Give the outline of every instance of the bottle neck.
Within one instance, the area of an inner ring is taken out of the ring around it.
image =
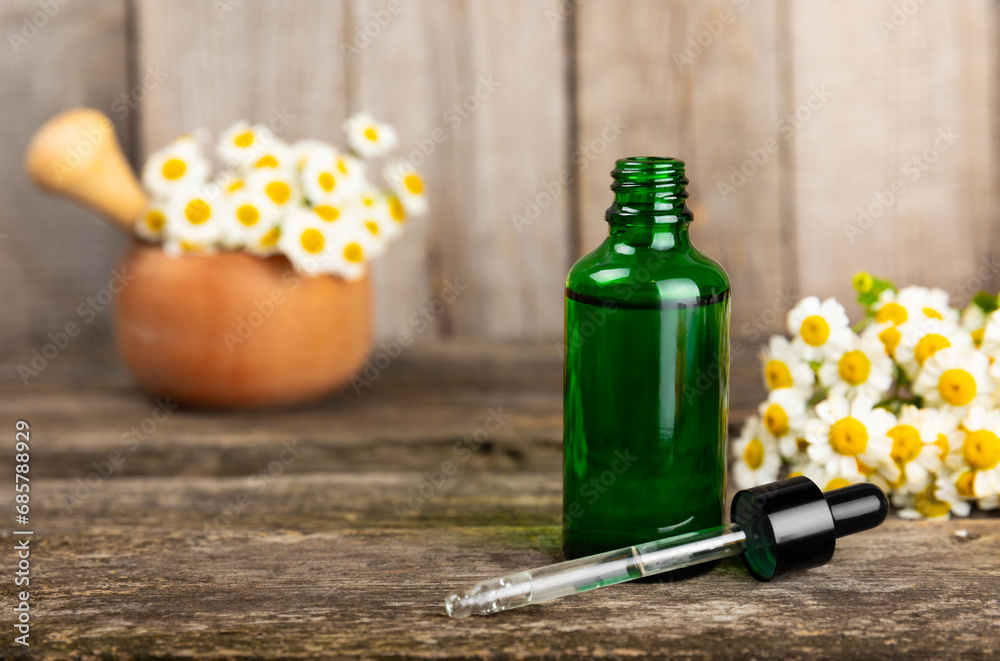
[[[638,157],[618,160],[612,173],[614,201],[604,215],[609,225],[609,235],[614,242],[657,249],[682,249],[691,247],[687,228],[693,217],[686,205],[688,181],[683,162],[673,158]]]

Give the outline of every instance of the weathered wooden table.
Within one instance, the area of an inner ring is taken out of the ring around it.
[[[834,564],[765,585],[750,579],[734,559],[702,577],[675,584],[626,584],[487,618],[450,620],[441,602],[451,588],[559,560],[561,369],[553,346],[453,346],[409,350],[358,395],[351,390],[327,401],[289,411],[232,413],[180,410],[154,414],[155,404],[119,378],[93,388],[3,389],[0,407],[5,426],[26,417],[33,429],[32,654],[46,656],[212,655],[216,656],[513,657],[641,656],[795,658],[997,658],[1000,653],[1000,517],[936,523],[890,520],[879,530],[841,540]],[[733,419],[737,422],[758,400],[758,378],[751,364],[734,368]],[[11,577],[3,579],[3,622],[9,622],[15,596]],[[4,625],[3,657],[15,654],[10,625]],[[465,437],[482,441],[474,453],[455,452]],[[3,554],[7,577],[14,575],[10,551]]]

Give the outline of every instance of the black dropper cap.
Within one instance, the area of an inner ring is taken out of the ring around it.
[[[731,520],[739,525],[747,535],[746,548],[741,558],[752,575],[759,580],[766,581],[781,573],[810,568],[824,564],[832,558],[837,538],[876,527],[886,519],[889,506],[884,493],[875,485],[868,483],[851,485],[825,493],[814,483],[806,477],[796,477],[737,492],[731,507]]]

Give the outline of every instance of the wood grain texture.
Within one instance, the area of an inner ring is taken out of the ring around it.
[[[958,3],[914,3],[919,9],[902,12],[893,2],[825,2],[791,5],[793,78],[791,99],[798,105],[807,102],[813,88],[825,86],[832,97],[795,132],[795,211],[803,291],[851,299],[850,275],[862,269],[895,279],[898,284],[938,285],[951,291],[956,305],[981,288],[996,290],[1000,269],[996,256],[1000,238],[995,228],[998,208],[997,93],[997,4],[984,0]]]
[[[34,658],[183,656],[304,658],[417,656],[426,658],[503,656],[559,658],[640,656],[698,658],[994,658],[1000,650],[999,518],[989,517],[928,524],[891,519],[878,530],[840,540],[836,557],[830,565],[766,584],[754,582],[731,560],[700,578],[672,584],[626,584],[487,618],[449,621],[441,603],[449,591],[482,579],[553,562],[559,558],[561,383],[559,364],[547,343],[529,346],[462,343],[410,352],[386,370],[360,398],[349,393],[314,406],[244,415],[177,410],[126,451],[155,405],[130,388],[48,390],[42,397],[11,388],[0,390],[0,421],[28,418],[32,426],[33,564],[39,568],[32,654]],[[454,444],[478,429],[492,409],[507,417],[501,427],[464,461],[454,451]],[[756,383],[740,374],[733,397],[741,411],[758,396]],[[459,463],[453,475],[432,489],[424,486],[448,460]],[[125,460],[105,479],[95,473],[117,448]],[[0,590],[0,608],[12,608],[10,585]],[[10,479],[3,475],[0,488],[10,494]],[[422,488],[425,500],[408,502]]]
[[[30,365],[33,351],[52,341],[47,334],[63,332],[68,323],[77,323],[81,332],[59,356],[87,352],[95,345],[106,345],[110,336],[110,316],[106,309],[92,317],[78,315],[77,306],[106,288],[126,237],[94,214],[34,189],[23,170],[23,155],[33,131],[55,114],[73,106],[84,105],[101,109],[113,119],[128,150],[129,107],[116,104],[129,90],[126,68],[125,2],[113,0],[89,6],[79,3],[54,3],[47,13],[38,2],[15,0],[0,5],[0,25],[4,36],[0,67],[0,84],[5,98],[0,113],[0,292],[5,312],[0,316],[0,381],[22,383],[17,366]],[[29,384],[60,377],[64,361],[60,358],[51,361],[37,377],[29,376]]]
[[[781,197],[786,194],[783,151],[789,150],[778,129],[782,91],[782,4],[774,2],[630,2],[625,5],[607,0],[594,0],[578,7],[576,44],[580,216],[578,222],[581,252],[589,252],[608,235],[603,213],[611,202],[609,173],[616,158],[644,155],[674,156],[687,161],[691,207],[696,216],[690,230],[697,246],[726,266],[733,283],[733,338],[746,343],[756,342],[763,330],[779,328],[794,282],[794,255],[784,243],[791,222],[782,213]],[[731,186],[731,174],[769,141],[776,143],[772,153],[766,153],[744,184]],[[601,133],[616,117],[626,126],[618,139]]]
[[[558,1],[497,3],[478,0],[456,0],[444,2],[402,2],[387,27],[380,30],[351,62],[353,105],[385,117],[400,130],[400,155],[426,173],[432,202],[429,217],[413,221],[408,234],[375,269],[379,288],[379,316],[383,335],[413,330],[410,315],[440,293],[449,279],[468,288],[435,319],[436,333],[500,338],[557,337],[562,329],[561,295],[569,258],[569,194],[553,194],[536,217],[526,201],[547,194],[544,183],[557,178],[566,167],[569,107],[566,86],[565,22],[551,25],[545,14],[557,10]],[[370,26],[393,5],[382,0],[355,1],[349,35]],[[517,225],[511,216],[531,216],[529,224]]]

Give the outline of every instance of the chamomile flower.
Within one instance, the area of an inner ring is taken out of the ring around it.
[[[915,378],[928,359],[941,350],[950,347],[971,348],[972,342],[970,335],[961,331],[954,323],[931,319],[909,322],[901,326],[901,339],[894,356],[896,361],[904,370],[911,379]]]
[[[981,350],[993,358],[1000,357],[1000,318],[999,311],[995,311],[987,315],[981,341]]]
[[[821,303],[817,297],[813,296],[800,300],[788,314],[788,329],[795,338],[794,343],[807,361],[821,361],[827,358],[835,358],[843,352],[852,334],[847,316],[842,305],[831,297]]]
[[[989,360],[986,355],[969,347],[948,347],[938,351],[926,360],[913,385],[913,391],[924,398],[925,405],[941,408],[962,416],[968,407],[987,403],[994,386],[993,380],[989,373]]]
[[[303,207],[297,207],[292,209],[284,219],[277,245],[281,252],[285,254],[298,271],[312,275],[320,273],[322,268],[322,262],[331,249],[330,230],[326,222],[311,210]]]
[[[935,497],[940,501],[947,502],[950,507],[951,513],[957,516],[964,517],[969,515],[971,511],[971,504],[968,498],[959,493],[956,482],[959,475],[947,473],[940,474],[935,482]]]
[[[895,490],[905,487],[906,492],[915,494],[923,490],[931,484],[934,474],[940,470],[943,458],[950,452],[949,435],[957,429],[958,419],[950,413],[930,408],[920,409],[911,405],[904,405],[901,410],[896,425],[887,432],[892,442],[890,455],[898,470],[899,477],[889,482],[889,487]]]
[[[822,384],[828,388],[830,394],[851,397],[862,395],[878,402],[892,385],[893,365],[879,337],[878,327],[870,326],[859,336],[851,332],[841,353],[822,365],[819,371],[819,378]]]
[[[222,216],[223,230],[223,243],[229,247],[257,246],[270,231],[277,226],[282,216],[279,210],[265,195],[263,191],[245,188],[234,193],[229,197]]]
[[[961,313],[960,328],[969,335],[975,347],[980,348],[984,340],[985,330],[988,320],[987,315],[980,306],[970,303]],[[1000,347],[1000,341],[998,341],[998,347]]]
[[[369,206],[365,205],[363,200],[354,206],[354,211],[360,225],[369,236],[369,240],[373,257],[383,253],[387,242],[397,230],[389,215],[388,206],[384,201],[379,199],[378,203]]]
[[[397,141],[396,131],[390,126],[377,121],[368,113],[361,112],[353,115],[344,122],[343,126],[348,146],[361,156],[367,158],[380,156],[395,148]]]
[[[260,256],[269,256],[279,253],[278,242],[281,235],[281,225],[272,226],[272,227],[253,241],[244,244],[243,249],[248,252]]]
[[[136,220],[133,227],[137,235],[150,241],[160,241],[163,236],[163,232],[166,221],[166,210],[165,205],[157,201],[149,201]]]
[[[155,197],[166,198],[177,192],[202,185],[208,180],[210,173],[210,164],[204,156],[196,139],[189,134],[179,138],[162,149],[150,155],[142,171],[142,182],[146,189]]]
[[[334,159],[338,153],[337,149],[330,144],[324,141],[313,139],[304,139],[292,143],[289,148],[295,168],[301,171],[309,161],[316,161],[320,160],[329,161]]]
[[[736,460],[733,470],[734,482],[741,488],[749,488],[769,483],[777,479],[778,472],[781,466],[781,460],[778,453],[775,440],[756,416],[753,416],[746,421],[739,439],[733,443],[733,450]]]
[[[800,391],[792,388],[784,388],[771,391],[765,401],[761,403],[758,409],[762,423],[767,430],[775,439],[782,458],[790,460],[796,457],[799,451],[799,439],[803,437],[806,418],[806,402]]]
[[[816,417],[807,421],[805,431],[808,455],[811,460],[823,466],[827,478],[841,477],[852,482],[862,480],[863,470],[876,470],[892,463],[891,454],[892,442],[886,433],[897,424],[893,413],[881,408],[873,408],[874,401],[862,395],[850,402],[844,396],[832,395],[815,406]]]
[[[217,145],[217,151],[220,158],[227,166],[240,168],[251,164],[262,156],[265,151],[274,140],[274,135],[265,125],[251,125],[245,121],[239,121],[223,131]]]
[[[407,214],[400,201],[396,195],[387,195],[385,198],[390,219],[394,228],[392,235],[394,236],[401,232],[407,220]]]
[[[815,381],[815,373],[792,343],[782,336],[774,335],[769,340],[767,345],[761,352],[761,359],[765,385],[770,390],[789,388],[796,390],[804,398],[808,398]]]
[[[918,492],[911,494],[900,495],[894,494],[893,503],[899,509],[899,517],[906,519],[949,519],[955,508],[955,503],[946,498],[942,498],[942,495],[950,495],[947,488],[943,489],[933,482],[932,482]],[[965,507],[959,506],[955,513],[961,516],[967,515],[969,507],[968,503],[957,498]],[[958,514],[964,509],[967,514]]]
[[[943,289],[910,286],[898,291],[890,289],[883,291],[874,307],[876,321],[880,323],[889,321],[898,326],[910,321],[920,321],[930,319],[957,322],[957,313],[949,305],[949,293]]]
[[[268,142],[261,144],[260,149],[247,162],[245,166],[250,171],[261,169],[283,170],[290,172],[295,170],[296,159],[290,147],[286,143],[274,137]]]
[[[427,209],[427,202],[424,182],[421,176],[414,168],[403,160],[385,168],[383,175],[395,195],[399,200],[406,213],[417,216],[423,215]]]
[[[245,181],[245,188],[250,191],[262,193],[264,200],[277,211],[285,213],[292,208],[300,205],[302,195],[296,177],[288,171],[264,168],[253,170],[247,174]]]
[[[370,233],[360,225],[352,223],[344,225],[330,232],[330,249],[323,257],[321,267],[322,272],[339,275],[348,281],[353,281],[362,277],[366,271],[366,263],[373,255],[373,242]]]
[[[956,487],[960,495],[982,499],[992,499],[1000,495],[1000,410],[977,407],[971,407],[963,420],[960,433],[952,438],[956,442],[952,445],[949,463],[953,466],[961,465],[968,468],[956,480]]]
[[[164,231],[168,239],[178,242],[177,244],[183,251],[199,251],[212,245],[222,238],[226,201],[217,189],[211,190],[193,190],[174,195],[168,203]]]
[[[311,204],[339,204],[348,201],[364,187],[364,168],[353,159],[343,154],[318,152],[306,160],[301,173],[301,181],[304,194]]]

